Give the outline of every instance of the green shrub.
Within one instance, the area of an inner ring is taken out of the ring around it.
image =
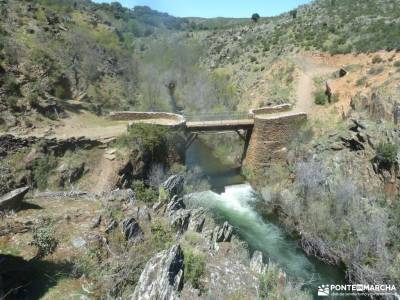
[[[3,86],[5,90],[8,95],[13,95],[15,96],[20,94],[20,85],[13,75],[6,75],[4,79],[4,84]]]
[[[393,63],[394,67],[400,68],[400,60],[395,62],[394,61],[394,65]]]
[[[151,234],[151,236],[148,243],[149,244],[151,249],[154,249],[154,252],[156,252],[169,248],[172,244],[174,240],[174,235],[170,228],[168,224],[163,222],[160,220],[153,220],[150,226]]]
[[[191,249],[187,249],[189,250],[184,250],[184,274],[185,274],[184,278],[185,282],[190,282],[193,287],[197,289],[201,288],[200,279],[205,272],[206,263],[205,260],[205,255],[201,253],[196,252]]]
[[[132,183],[132,189],[135,191],[136,197],[138,201],[142,201],[146,203],[153,203],[157,201],[158,200],[158,196],[156,191],[151,188],[145,186],[145,184],[141,181],[137,180]]]
[[[312,299],[311,295],[305,291],[302,291],[300,285],[293,285],[288,283],[282,286],[282,278],[283,274],[277,266],[273,264],[269,264],[267,269],[260,275],[259,280],[259,291],[260,295],[259,299],[284,299],[301,300]]]
[[[58,244],[58,240],[55,238],[54,234],[54,230],[52,226],[48,225],[43,225],[39,227],[34,229],[33,232],[32,242],[30,244],[37,247],[38,251],[36,255],[36,258],[42,258],[53,253],[55,250]]]
[[[393,166],[397,161],[397,156],[399,149],[398,150],[398,145],[394,144],[387,142],[389,143],[380,143],[377,148],[376,151],[376,158],[379,163],[384,166],[389,168]]]
[[[367,77],[365,76],[364,76],[360,78],[356,81],[356,86],[361,86],[365,85],[366,81],[367,81]]]
[[[8,96],[6,99],[7,105],[11,110],[16,111],[18,110],[18,98],[14,96]]]
[[[384,60],[378,55],[375,55],[372,59],[372,62],[373,64],[380,63]]]
[[[136,124],[128,129],[128,137],[132,140],[139,139],[142,143],[145,148],[152,151],[157,147],[161,145],[165,140],[169,131],[168,129],[162,126],[153,125],[147,124]]]
[[[44,190],[47,186],[48,182],[48,178],[50,177],[51,173],[55,168],[57,164],[56,158],[52,155],[48,155],[35,160],[33,167],[33,175],[34,181],[40,190]]]
[[[380,67],[372,67],[372,68],[368,70],[368,74],[371,75],[377,75],[381,73],[384,69],[383,66],[378,66]]]
[[[332,95],[331,98],[331,103],[335,103],[339,101],[339,95],[340,94],[336,93]]]
[[[323,90],[319,90],[314,93],[314,97],[315,101],[314,99],[315,104],[320,105],[325,105],[327,101],[327,96],[326,96],[324,91]]]
[[[33,91],[29,93],[26,98],[31,107],[34,107],[38,105],[39,101],[39,94],[35,91]]]

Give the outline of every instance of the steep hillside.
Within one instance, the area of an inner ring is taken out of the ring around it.
[[[179,30],[185,27],[187,21],[156,12],[146,7],[138,7],[134,10],[129,10],[115,3],[111,5],[96,5],[89,1],[18,1],[10,0],[1,2],[0,42],[0,99],[1,123],[7,127],[17,125],[16,116],[20,115],[30,123],[36,123],[35,116],[56,119],[69,107],[65,100],[78,100],[89,110],[98,113],[112,109],[149,109],[146,105],[148,99],[141,99],[140,72],[141,67],[138,56],[146,49],[146,39],[153,39],[157,35],[167,30]],[[165,109],[169,104],[163,104],[160,100],[154,109]]]

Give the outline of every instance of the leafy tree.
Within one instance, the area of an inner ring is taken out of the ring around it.
[[[195,252],[191,249],[187,249],[184,253],[184,273],[185,275],[184,280],[191,283],[193,287],[199,289],[201,285],[200,281],[201,277],[205,272],[206,263],[204,254]]]
[[[251,17],[251,18],[254,22],[258,22],[259,18],[260,20],[260,15],[258,13],[254,13]]]

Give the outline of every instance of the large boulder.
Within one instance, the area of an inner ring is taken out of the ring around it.
[[[0,209],[5,210],[3,209],[15,210],[19,209],[21,206],[24,197],[29,190],[29,187],[23,187],[12,191],[0,197]]]
[[[183,286],[183,277],[184,259],[183,252],[180,245],[173,245],[170,249],[162,251],[149,260],[144,269],[139,279],[139,281],[131,298],[135,300],[153,299],[162,300],[170,300],[179,299],[179,292]]]
[[[183,191],[184,183],[184,177],[181,175],[171,175],[162,185],[162,186],[164,189],[169,195],[171,197],[178,195]]]

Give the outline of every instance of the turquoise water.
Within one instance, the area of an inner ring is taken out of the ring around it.
[[[215,215],[215,219],[220,222],[228,221],[234,227],[236,232],[243,240],[247,242],[251,251],[258,250],[263,253],[265,263],[269,260],[277,264],[291,277],[299,280],[315,295],[319,284],[327,284],[344,283],[344,273],[340,268],[323,263],[312,257],[307,256],[298,245],[297,241],[290,237],[275,221],[262,216],[255,207],[263,201],[249,184],[245,183],[244,179],[240,174],[240,169],[234,168],[221,164],[215,157],[211,156],[209,149],[199,142],[195,142],[188,151],[186,163],[188,168],[201,167],[213,190],[194,194],[189,201],[192,206],[204,207],[209,209]]]
[[[339,283],[343,282],[344,274],[340,269],[320,262],[307,256],[302,249],[298,246],[297,242],[287,235],[282,228],[264,218],[254,209],[257,203],[261,200],[249,184],[226,186],[225,192],[219,194],[212,191],[208,191],[195,194],[190,199],[191,205],[204,207],[210,209],[220,222],[227,221],[233,226],[241,238],[247,242],[251,250],[258,250],[263,253],[266,263],[269,259],[274,263],[279,264],[288,275],[296,278],[308,285],[314,287],[320,284],[335,283]]]

